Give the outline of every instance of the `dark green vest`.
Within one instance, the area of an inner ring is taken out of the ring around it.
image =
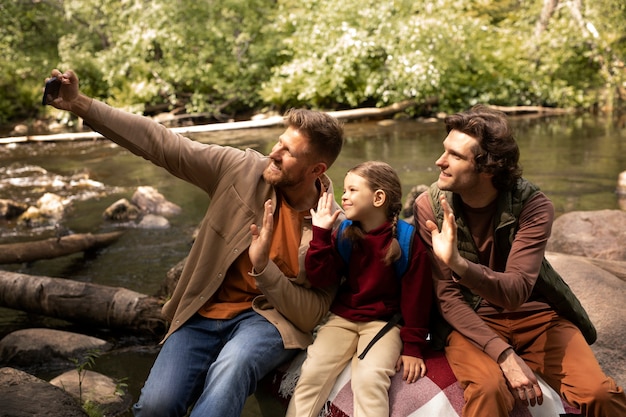
[[[538,279],[533,290],[534,293],[544,298],[559,315],[571,321],[580,329],[588,344],[594,343],[597,337],[596,330],[593,325],[585,310],[568,285],[544,257]],[[538,187],[523,179],[517,181],[515,189],[507,193],[500,193],[496,215],[497,219],[494,235],[494,246],[499,257],[507,258],[518,227],[518,219],[526,201],[539,191]],[[458,231],[457,235],[459,252],[465,258],[474,263],[479,263],[476,247],[464,218],[460,197],[448,191],[441,191],[434,182],[429,189],[431,205],[440,230],[443,222],[443,210],[439,202],[440,195],[444,194],[451,205],[455,214]],[[433,347],[440,348],[444,347],[445,339],[451,328],[440,316],[436,315],[432,337]],[[466,301],[473,309],[477,309],[481,301],[481,297],[473,293],[461,284],[461,291]]]

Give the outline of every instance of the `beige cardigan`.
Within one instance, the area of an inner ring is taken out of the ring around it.
[[[271,198],[277,208],[275,189],[263,180],[262,173],[268,162],[267,157],[251,149],[243,150],[230,147],[200,143],[175,133],[145,117],[129,114],[94,100],[84,120],[89,126],[117,144],[165,169],[175,176],[199,187],[210,196],[211,201],[172,297],[163,307],[163,315],[172,322],[165,339],[196,313],[221,285],[228,269],[241,252],[246,250],[251,241],[249,226],[253,223],[262,224],[263,202]],[[287,278],[272,261],[256,279],[258,287],[264,293],[253,301],[253,308],[276,326],[282,336],[285,348],[304,348],[312,342],[311,331],[326,314],[334,295],[334,289],[311,289],[305,276],[304,259],[312,234],[310,217],[304,224],[299,254],[300,272],[296,278]],[[331,180],[325,175],[320,178],[330,193],[333,193]]]

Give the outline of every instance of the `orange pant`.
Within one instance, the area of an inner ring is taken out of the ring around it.
[[[560,317],[554,311],[544,311],[530,315],[506,314],[481,318],[501,337],[507,341],[532,370],[542,377],[566,401],[580,410],[584,416],[612,417],[626,416],[626,395],[613,379],[605,375],[597,361],[593,352],[578,329],[570,322]],[[463,417],[493,417],[497,416],[508,417],[514,405],[515,400],[497,363],[458,332],[453,331],[448,338],[445,350],[446,356],[456,377],[464,390],[465,404],[463,411]]]

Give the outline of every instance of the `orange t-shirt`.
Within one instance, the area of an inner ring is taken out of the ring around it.
[[[229,319],[246,310],[251,308],[253,299],[261,294],[256,285],[256,279],[247,273],[252,270],[252,266],[247,249],[233,263],[228,270],[221,286],[211,298],[198,312],[203,316],[214,319]],[[281,197],[277,214],[274,220],[274,230],[269,257],[287,277],[296,277],[299,271],[298,251],[302,234],[302,223],[305,216],[309,215],[308,210],[300,212],[294,210]]]

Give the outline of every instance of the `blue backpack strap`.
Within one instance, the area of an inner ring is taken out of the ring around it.
[[[337,244],[337,248],[346,265],[348,265],[351,254],[352,248],[352,241],[349,239],[343,237],[343,233],[347,227],[351,225],[352,221],[347,219],[342,221],[342,222],[338,228],[336,238]]]
[[[397,277],[401,278],[407,270],[410,261],[412,245],[415,231],[415,227],[411,224],[398,218],[397,227],[397,238],[399,242],[401,250],[401,255],[399,259],[395,261],[394,265]]]

